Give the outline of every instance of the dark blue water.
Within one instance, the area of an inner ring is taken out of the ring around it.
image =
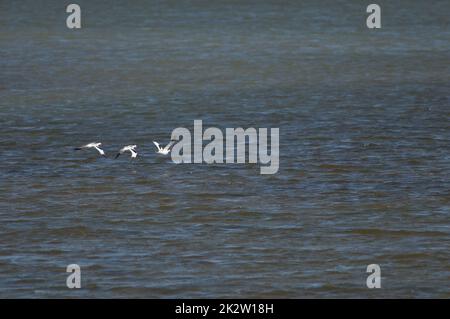
[[[0,14],[0,297],[81,297],[272,297],[277,298],[324,297],[450,297],[450,180],[450,38],[449,1],[378,1],[382,8],[382,30],[366,29],[366,4],[354,1],[79,1],[82,17],[82,30],[67,30],[65,7],[60,1],[2,1]],[[203,120],[203,127],[263,127],[280,129],[280,168],[276,175],[260,175],[259,164],[223,165],[175,164],[156,155],[152,140],[167,142],[176,126],[192,129],[195,118]],[[73,146],[100,140],[107,154],[115,154],[122,145],[138,144],[139,158],[100,158],[93,152],[73,152]],[[79,263],[82,273],[82,289],[66,288],[66,265]],[[382,290],[366,288],[366,266],[379,263],[382,274]]]

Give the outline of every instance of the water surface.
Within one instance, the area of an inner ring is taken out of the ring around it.
[[[367,30],[365,4],[354,1],[77,1],[82,9],[82,30],[70,30],[65,27],[65,6],[59,1],[3,1],[0,6],[0,296],[9,298],[126,297],[150,298],[235,297],[311,298],[360,297],[450,297],[450,181],[450,42],[449,1],[378,1],[382,8],[382,30]],[[167,142],[174,127],[192,128],[194,119],[202,119],[204,127],[280,127],[280,169],[276,175],[259,175],[259,165],[178,165],[156,155],[152,140]],[[100,140],[110,156],[125,144],[139,144],[140,156],[137,160],[101,158],[90,152],[73,152],[74,145]],[[66,265],[77,262],[82,268],[82,289],[71,290],[66,287]],[[382,290],[366,289],[366,266],[376,262],[382,269]]]

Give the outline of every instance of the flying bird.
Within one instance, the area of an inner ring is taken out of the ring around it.
[[[93,148],[99,152],[99,154],[105,157],[106,157],[105,153],[99,146],[103,145],[102,144],[102,143],[93,142],[79,147],[76,147],[75,150],[80,150]]]
[[[137,145],[130,145],[123,147],[115,157],[115,159],[119,157],[119,156],[125,152],[129,151],[131,154],[131,158],[136,158],[138,154],[136,151]]]
[[[157,153],[161,154],[166,155],[171,151],[171,147],[177,142],[176,140],[172,140],[163,148],[161,147],[158,142],[154,141],[153,142],[157,148]]]

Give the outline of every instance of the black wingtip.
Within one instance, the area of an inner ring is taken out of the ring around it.
[[[114,159],[117,159],[120,155],[120,153],[118,153],[115,157]]]
[[[73,149],[75,150],[81,150],[81,148],[80,147],[76,147],[76,148]]]

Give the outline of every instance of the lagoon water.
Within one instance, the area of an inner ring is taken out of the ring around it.
[[[276,298],[395,297],[450,298],[450,50],[449,1],[378,1],[382,8],[382,30],[366,29],[366,3],[355,1],[77,1],[82,10],[82,30],[67,30],[65,7],[60,1],[3,1],[0,5],[0,298],[67,298],[88,297],[105,298],[272,297]],[[195,118],[203,120],[203,127],[278,127],[280,131],[280,169],[276,175],[260,175],[256,164],[225,165],[173,164],[170,159],[156,156],[152,140],[167,142],[176,126],[192,129]],[[93,152],[73,152],[73,146],[100,140],[110,157],[123,145],[138,144],[138,160],[101,158]],[[81,265],[82,289],[67,289],[65,266],[74,263]],[[379,263],[382,275],[382,289],[366,288],[366,266]]]

